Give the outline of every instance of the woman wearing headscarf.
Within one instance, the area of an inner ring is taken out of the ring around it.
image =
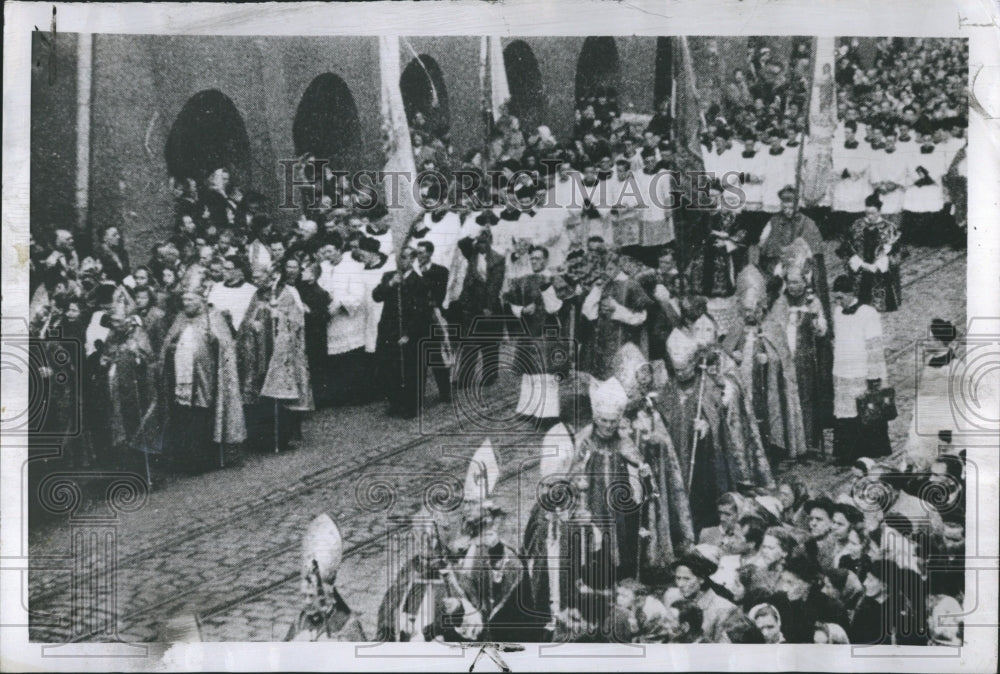
[[[816,623],[814,634],[814,644],[821,644],[841,645],[850,643],[844,628],[835,623]]]

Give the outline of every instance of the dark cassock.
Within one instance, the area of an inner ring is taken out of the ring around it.
[[[424,258],[426,254],[421,247],[417,247],[417,258],[421,273],[425,281],[433,308],[433,312],[436,325],[442,332],[447,329],[444,304],[446,300],[449,275],[449,269]],[[425,352],[426,366],[420,375],[426,380],[427,370],[431,371],[436,384],[440,401],[448,403],[451,399],[451,369],[447,362],[453,355],[453,350],[456,346],[449,337],[442,336],[440,332],[434,340],[434,348]],[[422,382],[419,386],[421,391],[425,390],[425,386]]]
[[[725,355],[714,349],[704,350],[688,328],[679,327],[672,332],[666,344],[673,375],[660,390],[654,404],[665,421],[679,459],[690,501],[691,514],[695,531],[718,524],[716,502],[722,494],[734,490],[740,481],[768,487],[774,482],[749,402],[732,364]]]
[[[743,321],[743,331],[727,336],[726,350],[739,355],[739,375],[744,392],[749,397],[761,438],[766,448],[788,458],[795,458],[804,454],[807,449],[794,359],[789,349],[783,325],[766,311],[767,297],[766,283],[761,275],[743,275],[744,282],[739,292]]]
[[[309,368],[305,348],[305,308],[295,288],[283,283],[277,283],[259,289],[248,308],[237,336],[239,370],[241,375],[244,412],[249,436],[259,443],[259,449],[277,449],[286,447],[293,428],[288,411],[311,411],[314,407]]]
[[[652,301],[638,282],[621,270],[617,261],[608,260],[604,283],[593,287],[584,301],[581,314],[590,324],[589,334],[582,346],[583,365],[593,377],[603,380],[613,376],[613,361],[622,345],[628,342],[643,346],[647,309]]]
[[[307,310],[304,321],[304,334],[306,354],[312,381],[314,402],[317,407],[323,407],[328,404],[327,379],[320,375],[327,355],[327,335],[328,309],[330,302],[329,294],[316,283],[317,270],[315,264],[303,265],[302,279],[296,285],[299,296]]]
[[[501,298],[501,293],[506,270],[505,258],[492,247],[492,234],[489,226],[483,226],[475,238],[469,236],[462,239],[458,243],[463,259],[457,268],[453,283],[461,289],[452,307],[461,325],[460,344],[456,365],[458,372],[455,383],[460,388],[474,381],[480,381],[484,385],[491,385],[496,382],[499,366],[499,348],[507,324],[512,322],[513,317],[504,313]],[[482,374],[480,380],[475,380],[476,361],[482,355]]]
[[[568,367],[570,354],[563,350],[561,313],[563,302],[558,296],[551,277],[545,270],[548,254],[544,248],[533,248],[531,254],[532,273],[513,279],[504,297],[515,317],[520,320],[522,333],[514,339],[515,360],[521,372],[521,381],[517,413],[540,419],[559,418],[559,375]]]
[[[768,319],[783,328],[788,347],[794,359],[798,393],[805,437],[808,448],[813,451],[819,451],[823,444],[823,429],[832,425],[833,382],[832,377],[832,345],[828,337],[829,329],[820,300],[807,289],[808,285],[801,265],[789,261],[784,264],[785,288],[770,310]]]
[[[564,339],[574,347],[571,366],[575,368],[579,365],[580,352],[580,344],[582,340],[582,318],[581,309],[587,293],[584,286],[581,273],[586,265],[586,258],[582,249],[569,252],[566,262],[567,269],[564,273],[552,275],[552,282],[555,289],[557,298],[562,302],[562,306],[558,314]]]
[[[844,242],[843,251],[847,268],[855,284],[860,301],[869,304],[881,312],[890,312],[898,309],[902,301],[899,242],[901,234],[897,227],[880,215],[881,202],[875,194],[866,199],[866,215],[852,223]]]
[[[157,405],[144,419],[144,428],[149,430],[149,440],[142,442],[141,448],[150,453],[164,453],[176,468],[196,473],[214,465],[223,466],[239,462],[238,447],[246,438],[246,434],[235,345],[229,327],[220,315],[206,307],[204,291],[196,279],[191,279],[182,296],[183,310],[175,319],[165,339],[161,359],[162,371]]]
[[[412,539],[399,541],[404,549],[416,549],[418,553],[405,561],[387,591],[379,608],[376,639],[380,641],[423,642],[442,640],[450,642],[477,640],[482,632],[483,624],[482,614],[472,603],[465,588],[460,584],[448,557],[448,552],[439,541],[435,525],[426,511],[420,514],[418,523],[408,534]]]
[[[433,318],[432,301],[424,279],[413,270],[414,255],[412,249],[402,249],[398,262],[398,271],[385,272],[378,286],[372,292],[373,301],[384,303],[379,323],[376,350],[377,370],[389,403],[390,414],[412,419],[418,413],[419,395],[420,339],[430,336]]]
[[[832,323],[832,317],[822,236],[814,221],[797,210],[795,189],[788,185],[779,192],[782,211],[772,216],[761,235],[759,246],[759,259],[758,266],[766,277],[779,273],[776,268],[781,260],[783,249],[801,237],[810,249],[813,261],[813,274],[814,292],[820,298],[828,323]]]
[[[729,326],[737,310],[735,304],[736,278],[747,263],[746,233],[738,223],[735,212],[726,208],[720,208],[701,216],[697,245],[693,247],[693,254],[686,270],[691,292],[706,298],[708,313],[720,326]],[[722,199],[720,195],[714,198]]]
[[[362,374],[354,393],[353,404],[362,404],[383,399],[383,388],[375,375],[377,370],[376,351],[378,336],[378,326],[383,305],[374,301],[372,293],[381,281],[383,274],[394,269],[395,261],[379,251],[379,241],[370,237],[364,237],[359,243],[359,247],[354,253],[363,264],[363,269],[360,273],[364,289],[362,304],[365,317],[364,324],[364,348],[362,353],[356,354],[357,362],[357,371]]]
[[[625,416],[631,428],[631,436],[645,463],[649,465],[651,473],[641,484],[639,579],[653,582],[664,579],[671,563],[677,555],[695,542],[689,497],[677,453],[663,417],[655,404],[657,396],[652,390],[654,386],[652,368],[636,346],[628,344],[620,351],[616,368],[616,377],[625,388],[628,398]]]
[[[285,641],[332,641],[355,642],[366,641],[360,621],[340,595],[335,586],[336,574],[343,557],[343,543],[339,530],[331,518],[324,513],[316,517],[310,524],[303,538],[302,549],[302,582],[303,608],[286,635]]]

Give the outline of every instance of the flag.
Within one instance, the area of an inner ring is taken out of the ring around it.
[[[836,86],[835,78],[836,46],[834,37],[814,38],[814,68],[809,98],[808,139],[804,145],[799,187],[800,203],[807,206],[828,206],[830,202],[830,181],[833,169],[833,144],[837,121]]]
[[[834,78],[836,57],[835,50],[835,37],[819,37],[814,40],[814,66],[811,97],[809,103],[809,115],[810,133],[816,131],[815,127],[828,128],[832,131],[836,124],[837,107],[836,102],[836,83]]]
[[[681,35],[676,41],[678,54],[674,61],[681,66],[675,70],[675,86],[674,91],[676,100],[674,104],[675,114],[675,144],[678,150],[685,151],[694,158],[701,159],[700,138],[700,130],[704,122],[698,94],[694,68],[687,39]]]
[[[381,86],[381,107],[385,172],[402,173],[401,177],[387,177],[383,183],[385,203],[389,209],[390,229],[392,233],[394,251],[398,252],[405,243],[412,224],[422,211],[422,207],[414,197],[412,186],[417,174],[407,118],[400,89],[401,65],[400,45],[398,36],[379,36],[379,51]]]
[[[509,102],[511,96],[505,66],[503,53],[499,36],[490,36],[486,38],[488,45],[490,78],[491,86],[491,102],[494,121],[502,116],[501,106]]]

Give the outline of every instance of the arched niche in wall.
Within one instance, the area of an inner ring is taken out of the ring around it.
[[[233,185],[246,185],[250,177],[250,144],[243,118],[231,100],[220,91],[214,89],[198,92],[186,102],[173,124],[168,135],[165,148],[165,157],[169,175],[178,180],[192,178],[201,183],[210,172],[221,167],[228,168]]]
[[[402,72],[400,80],[400,87],[407,118],[412,128],[420,128],[417,118],[417,112],[424,118],[423,129],[433,135],[440,138],[447,133],[450,127],[450,113],[447,93],[441,68],[433,58],[424,54],[412,59]]]
[[[360,168],[363,153],[362,130],[355,101],[349,87],[342,78],[332,73],[324,73],[313,79],[303,94],[296,111],[292,129],[294,146],[297,156],[310,152],[318,159],[326,159],[333,170],[348,170]]]
[[[602,90],[616,96],[619,94],[620,70],[620,60],[614,37],[586,37],[578,59],[575,83],[575,96],[578,104],[585,99],[595,96]]]
[[[545,123],[545,112],[546,104],[542,78],[538,62],[530,46],[522,40],[516,40],[506,46],[503,53],[506,74],[511,95],[509,107],[511,114],[521,119],[521,129],[529,129]]]

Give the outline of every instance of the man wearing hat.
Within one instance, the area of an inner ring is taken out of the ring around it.
[[[726,632],[734,624],[743,619],[742,613],[736,605],[716,593],[712,586],[711,576],[718,570],[719,549],[713,546],[697,546],[696,548],[674,561],[671,566],[674,576],[674,586],[667,590],[664,596],[664,603],[670,607],[680,600],[692,602],[702,610],[703,618],[702,631],[708,643],[728,643]]]
[[[881,312],[889,312],[897,310],[902,301],[899,263],[901,234],[899,229],[880,215],[883,203],[876,191],[865,198],[865,214],[851,225],[841,249],[849,272],[854,280],[860,301],[871,305]]]
[[[148,422],[148,451],[152,453],[164,452],[173,464],[183,470],[198,472],[214,464],[221,466],[230,465],[239,458],[236,450],[246,437],[235,346],[232,334],[219,315],[206,306],[204,279],[196,273],[185,278],[182,300],[183,310],[176,318],[165,338],[161,357],[162,371],[157,414],[143,419],[144,426]]]
[[[595,236],[600,236],[605,242],[611,242],[615,239],[610,216],[611,202],[605,184],[599,180],[595,163],[585,159],[581,168],[582,176],[579,181],[574,181],[574,190],[571,203],[575,207],[580,207],[579,240],[588,240]]]
[[[780,211],[770,218],[760,235],[759,244],[759,267],[767,275],[775,274],[783,249],[797,239],[802,238],[809,247],[812,255],[816,258],[816,275],[821,277],[820,271],[824,270],[822,238],[814,221],[798,210],[798,196],[792,184],[787,184],[776,193],[780,202]]]

